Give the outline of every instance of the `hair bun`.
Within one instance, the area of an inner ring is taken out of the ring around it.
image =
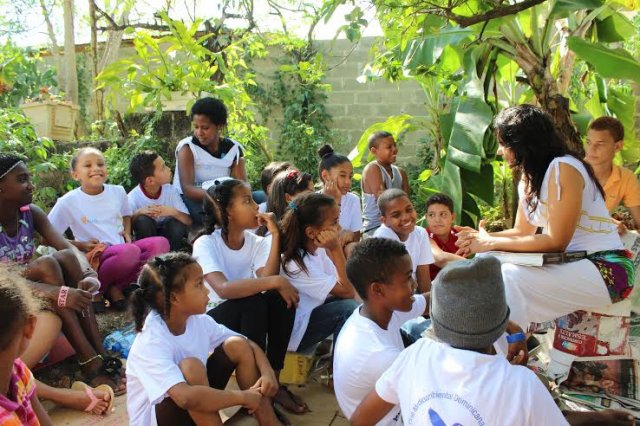
[[[330,155],[334,154],[335,151],[334,151],[333,147],[329,144],[325,144],[318,150],[318,154],[320,158],[324,158]]]

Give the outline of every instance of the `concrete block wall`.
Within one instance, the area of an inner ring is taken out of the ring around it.
[[[374,38],[363,38],[356,47],[347,40],[329,40],[316,42],[319,50],[324,56],[329,69],[324,81],[332,86],[332,90],[328,93],[327,108],[333,117],[332,128],[342,136],[344,143],[339,148],[346,154],[354,147],[366,129],[374,123],[384,121],[390,116],[405,113],[421,117],[425,116],[425,96],[420,86],[412,80],[393,83],[383,80],[361,83],[357,79],[371,59],[369,52],[374,42]],[[401,141],[398,159],[399,163],[416,161],[415,155],[418,147],[419,133],[412,133]]]

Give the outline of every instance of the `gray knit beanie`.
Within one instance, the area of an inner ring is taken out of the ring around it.
[[[430,314],[434,331],[438,339],[456,348],[473,349],[483,349],[491,346],[504,334],[509,319],[510,311],[506,302],[500,262],[495,257],[483,255],[470,260],[464,260],[451,263],[441,270],[432,286]]]

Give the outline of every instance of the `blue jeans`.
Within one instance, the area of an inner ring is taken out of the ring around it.
[[[317,307],[312,311],[307,328],[296,352],[305,352],[309,350],[332,334],[334,343],[342,327],[349,317],[358,306],[358,303],[352,299],[342,299],[335,298],[326,300],[324,304]]]
[[[410,320],[406,322],[401,326],[401,330],[405,331],[409,336],[415,340],[421,339],[423,332],[431,325],[431,320],[421,316],[417,318]]]

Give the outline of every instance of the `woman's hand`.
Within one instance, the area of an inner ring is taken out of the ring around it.
[[[275,214],[271,212],[266,213],[257,213],[258,224],[261,226],[265,226],[270,234],[273,236],[279,236],[279,229],[276,221]]]
[[[481,220],[479,224],[479,229],[478,231],[466,229],[462,230],[457,234],[458,238],[456,245],[460,249],[455,254],[466,257],[471,254],[491,251],[492,249],[493,238],[489,234],[484,227],[485,221]]]

